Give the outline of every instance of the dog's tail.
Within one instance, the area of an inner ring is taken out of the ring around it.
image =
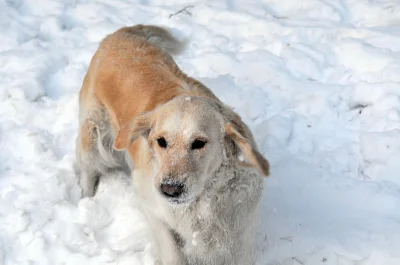
[[[186,40],[180,41],[175,38],[168,29],[162,27],[150,25],[144,25],[141,24],[130,27],[125,27],[118,30],[117,32],[122,32],[131,34],[145,38],[147,42],[148,42],[161,48],[172,55],[176,55],[180,53],[185,49],[187,42]]]

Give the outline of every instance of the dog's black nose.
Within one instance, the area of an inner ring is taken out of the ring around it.
[[[163,194],[167,197],[176,198],[180,196],[184,191],[185,186],[182,183],[175,181],[166,180],[161,183],[160,189]]]

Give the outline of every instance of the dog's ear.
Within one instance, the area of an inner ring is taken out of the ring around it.
[[[231,143],[233,142],[233,148],[236,150],[233,150],[232,155],[237,159],[239,164],[243,166],[252,167],[256,167],[263,176],[267,177],[269,174],[269,163],[257,149],[252,139],[250,139],[251,136],[244,134],[245,130],[240,126],[236,129],[235,123],[227,123],[225,127],[225,132],[226,136]],[[238,122],[236,125],[241,125]],[[243,130],[243,133],[238,132]]]
[[[130,124],[128,128],[121,128],[114,142],[114,149],[119,150],[123,150],[127,148],[130,144],[136,140],[141,136],[147,137],[151,129],[153,118],[153,112],[148,112],[140,115],[134,118]]]
[[[257,168],[260,173],[265,176],[269,176],[269,163],[258,150],[255,141],[251,132],[244,122],[242,120],[240,116],[229,107],[217,100],[212,100],[211,103],[221,114],[224,120],[225,140],[226,140],[228,155],[236,161],[242,166],[253,167]]]

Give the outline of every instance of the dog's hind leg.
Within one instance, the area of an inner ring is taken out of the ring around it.
[[[81,126],[77,139],[76,146],[76,158],[77,156],[76,172],[79,177],[79,183],[82,189],[82,197],[90,197],[94,196],[97,184],[101,175],[99,162],[99,154],[97,149],[96,142],[98,137],[95,124],[90,121],[86,120]]]
[[[91,172],[83,171],[80,174],[80,185],[82,189],[82,197],[91,197],[95,195],[96,190],[101,174],[101,173],[95,171]]]

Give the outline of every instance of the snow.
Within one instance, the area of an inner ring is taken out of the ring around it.
[[[73,167],[78,118],[78,92],[92,55],[102,37],[120,27],[139,23],[163,25],[173,28],[177,36],[191,38],[187,51],[175,59],[183,70],[207,84],[225,102],[234,108],[250,126],[262,151],[271,162],[271,176],[267,179],[263,202],[263,224],[260,231],[260,265],[313,265],[328,264],[354,265],[400,265],[400,165],[400,29],[400,6],[396,0],[365,1],[361,0],[304,1],[282,0],[173,1],[149,0],[127,1],[0,0],[0,158],[0,265],[113,264],[154,264],[154,252],[147,223],[138,209],[127,178],[120,172],[103,178],[96,197],[82,199]],[[186,6],[188,11],[169,17]]]
[[[193,244],[191,245],[197,246],[197,242],[196,238],[200,232],[199,231],[195,231],[197,232],[194,232],[192,236],[193,238],[191,243]]]

